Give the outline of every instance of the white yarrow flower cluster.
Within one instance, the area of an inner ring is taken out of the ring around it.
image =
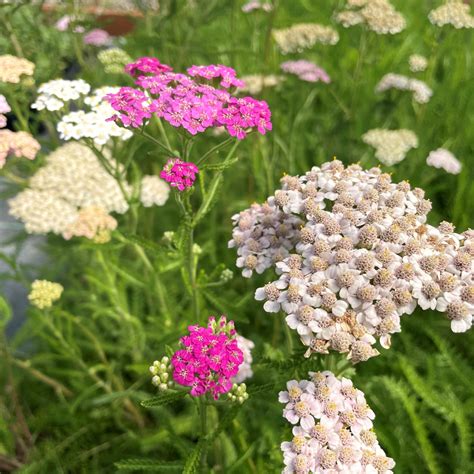
[[[117,182],[104,169],[93,152],[87,147],[78,143],[72,143],[61,146],[46,158],[46,164],[33,175],[27,188],[9,201],[9,213],[24,222],[27,233],[44,234],[51,232],[68,238],[74,234],[75,225],[81,216],[80,210],[84,208],[99,208],[108,214],[109,212],[125,213],[129,207]],[[124,187],[127,193],[131,193],[131,187],[125,183]],[[107,222],[107,228],[113,228],[112,222]]]
[[[339,40],[339,34],[331,27],[314,23],[303,23],[296,24],[288,28],[273,30],[273,37],[280,51],[284,54],[299,52],[312,47],[317,43],[332,45],[336,44]]]
[[[449,151],[442,148],[438,148],[438,149],[431,151],[428,156],[426,161],[428,165],[436,168],[440,168],[451,174],[458,174],[461,172],[462,166],[461,162]]]
[[[284,77],[275,75],[269,75],[256,74],[252,75],[248,75],[241,77],[245,84],[244,86],[239,88],[239,92],[245,92],[254,95],[261,93],[264,88],[276,87],[284,81]]]
[[[348,378],[337,379],[331,371],[309,373],[311,380],[296,381],[292,380],[287,383],[287,391],[279,392],[279,402],[286,404],[282,415],[294,426],[292,430],[293,437],[292,441],[282,443],[281,448],[283,453],[285,467],[282,474],[307,474],[312,473],[349,474],[392,474],[395,463],[393,459],[387,456],[379,444],[376,434],[373,430],[374,413],[368,405],[363,392],[355,388]]]
[[[140,201],[144,207],[151,207],[154,205],[159,206],[163,206],[168,199],[170,191],[169,185],[163,180],[157,176],[153,175],[147,175],[142,178],[140,192]]]
[[[447,25],[453,25],[456,29],[469,28],[474,28],[474,18],[470,12],[470,5],[466,4],[461,1],[449,0],[446,3],[431,11],[428,16],[431,23],[440,27]]]
[[[36,100],[31,106],[31,108],[39,110],[57,111],[62,109],[65,105],[71,101],[75,101],[88,94],[92,87],[85,81],[81,79],[75,80],[56,79],[42,84],[38,89],[39,94]]]
[[[387,73],[380,81],[377,85],[375,90],[379,93],[394,88],[400,90],[407,90],[413,93],[413,99],[420,104],[428,103],[433,93],[433,92],[429,86],[424,82],[417,79],[413,79],[403,75],[392,73]]]
[[[406,20],[393,6],[388,0],[347,0],[347,7],[349,9],[337,13],[335,17],[337,21],[347,28],[356,25],[361,24],[365,25],[368,29],[378,34],[395,34],[400,32],[406,28]]]
[[[57,126],[58,131],[62,140],[70,140],[91,139],[97,147],[107,144],[114,137],[124,140],[128,139],[134,134],[130,130],[119,126],[113,121],[107,120],[115,113],[110,104],[103,98],[108,94],[118,92],[119,87],[103,87],[96,90],[90,95],[85,98],[84,103],[91,109],[88,111],[81,110],[71,112],[63,116]]]
[[[413,148],[418,148],[418,139],[414,132],[404,129],[397,130],[373,129],[367,132],[362,136],[362,140],[367,144],[375,148],[375,156],[380,162],[388,166],[391,166],[404,160],[408,152]]]
[[[252,377],[253,373],[252,367],[251,367],[253,360],[251,352],[255,346],[254,342],[238,334],[237,333],[236,338],[238,347],[242,351],[243,355],[243,361],[239,367],[239,370],[237,374],[232,380],[233,383],[239,384]]]
[[[286,176],[282,180],[284,186],[266,201],[265,225],[257,205],[235,217],[232,245],[238,248],[238,266],[244,267],[244,276],[251,276],[252,270],[263,271],[274,263],[279,278],[256,290],[255,299],[265,301],[264,310],[268,312],[284,311],[288,326],[297,332],[303,344],[308,347],[307,357],[313,352],[328,353],[330,349],[346,355],[354,363],[367,360],[379,353],[373,346],[378,340],[383,348],[390,348],[392,334],[400,331],[400,316],[412,313],[416,306],[445,313],[454,332],[463,332],[471,328],[474,309],[473,261],[474,257],[474,233],[470,231],[461,234],[455,233],[452,225],[444,222],[437,228],[426,224],[426,216],[431,208],[431,202],[425,199],[423,190],[411,187],[407,182],[392,183],[389,175],[376,168],[365,171],[357,164],[345,168],[340,161],[335,160],[313,169],[301,177]],[[283,242],[276,240],[273,249],[266,236],[277,236],[278,225],[293,218],[297,219],[290,238]],[[284,253],[294,251],[283,259],[272,259],[272,253],[282,249]],[[252,265],[246,264],[250,256]]]
[[[427,58],[421,55],[417,54],[411,54],[408,60],[409,66],[409,67],[412,72],[421,72],[425,71],[428,65],[428,61]]]

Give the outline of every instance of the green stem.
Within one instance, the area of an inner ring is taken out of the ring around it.
[[[156,123],[157,123],[160,133],[164,141],[167,148],[171,150],[173,148],[172,147],[169,140],[161,119],[157,117]]]
[[[199,398],[200,427],[201,439],[205,438],[207,434],[207,403],[204,395]],[[204,449],[201,458],[201,464],[202,472],[205,473],[207,472],[207,451],[208,450]]]
[[[198,291],[196,283],[196,264],[194,254],[194,228],[191,222],[187,225],[188,237],[188,243],[186,259],[188,276],[191,289],[192,306],[192,310],[195,320],[198,321],[199,317],[199,310]]]
[[[169,157],[179,158],[178,154],[165,145],[160,141],[154,137],[143,130],[142,129],[141,133],[144,137],[148,139],[158,146],[164,151],[168,154],[171,156]]]

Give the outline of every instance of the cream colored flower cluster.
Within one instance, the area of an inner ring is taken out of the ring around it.
[[[91,110],[86,112],[82,110],[71,112],[63,116],[57,125],[57,129],[62,139],[67,140],[78,140],[86,138],[92,140],[96,146],[101,146],[106,144],[114,137],[124,140],[129,139],[134,133],[124,127],[120,127],[113,121],[107,121],[115,112],[110,105],[104,98],[107,94],[118,92],[119,87],[106,87],[95,89],[89,96],[85,97],[84,102]]]
[[[151,175],[147,175],[142,178],[141,184],[140,195],[140,200],[144,207],[152,207],[153,205],[160,206],[164,205],[168,199],[170,191],[170,188],[168,184],[157,176]]]
[[[431,151],[428,156],[426,161],[428,165],[437,168],[443,169],[447,172],[451,174],[460,174],[462,167],[462,163],[449,151],[443,148],[438,148],[438,149]]]
[[[296,24],[288,28],[273,30],[273,37],[276,42],[279,49],[284,54],[299,52],[312,47],[317,43],[332,45],[336,44],[339,40],[339,34],[331,27],[314,23],[303,23]]]
[[[26,59],[7,54],[8,55],[0,55],[0,82],[14,83],[15,84],[19,83],[22,75],[31,76],[33,75],[35,69],[35,65],[30,61]]]
[[[128,204],[117,182],[104,169],[93,152],[85,146],[77,143],[65,144],[46,157],[46,165],[39,169],[30,181],[30,187],[21,192],[9,201],[10,214],[24,222],[26,230],[30,233],[43,234],[50,232],[70,238],[83,227],[82,221],[93,214],[92,210],[81,212],[84,208],[100,208],[107,214],[111,212],[124,213],[128,210]],[[131,187],[125,182],[124,186],[126,193],[131,193]],[[111,229],[112,223],[108,220],[105,226]],[[90,224],[95,228],[101,229],[94,224]]]
[[[433,93],[433,92],[429,86],[424,82],[417,79],[413,79],[403,75],[392,73],[388,73],[380,80],[375,89],[378,93],[386,91],[390,89],[406,90],[413,93],[413,99],[420,104],[428,103]]]
[[[395,462],[387,456],[380,446],[373,428],[374,413],[367,404],[364,393],[354,387],[352,381],[346,378],[337,379],[331,371],[309,372],[310,380],[297,381],[293,380],[287,382],[287,391],[279,392],[279,401],[285,404],[283,415],[294,427],[292,431],[293,437],[292,442],[282,442],[281,447],[283,452],[285,467],[283,474],[329,473],[334,474],[392,474]]]
[[[421,72],[425,71],[428,65],[428,61],[427,58],[421,55],[417,54],[411,54],[408,60],[409,66],[409,67],[412,72]]]
[[[133,62],[132,58],[121,48],[109,48],[99,52],[97,57],[104,67],[105,72],[108,73],[119,74],[124,72],[125,65]]]
[[[18,157],[24,157],[32,161],[36,156],[41,147],[38,141],[32,137],[29,133],[22,131],[16,132],[6,129],[2,129],[0,132],[0,169],[4,167],[7,157],[11,155]]]
[[[412,313],[416,307],[443,312],[451,322],[453,332],[465,332],[471,327],[474,310],[474,283],[473,278],[474,232],[455,233],[452,225],[445,222],[436,227],[426,224],[426,216],[431,208],[431,202],[425,199],[423,190],[411,187],[407,182],[392,183],[389,175],[376,168],[365,171],[358,165],[345,166],[339,161],[335,160],[313,169],[301,177],[286,176],[282,179],[283,187],[268,199],[268,210],[280,215],[272,220],[267,214],[267,226],[253,217],[255,210],[244,211],[235,221],[233,247],[238,241],[239,261],[243,258],[244,276],[250,276],[256,263],[267,268],[272,242],[264,235],[275,236],[278,230],[269,230],[272,222],[285,222],[281,213],[291,219],[293,215],[302,222],[301,227],[283,249],[292,253],[274,265],[279,278],[256,290],[255,299],[265,301],[264,308],[266,312],[285,312],[287,325],[298,333],[304,345],[308,347],[307,356],[312,352],[327,353],[330,349],[347,355],[354,364],[379,354],[373,346],[378,340],[384,348],[390,347],[391,335],[400,331],[400,316]],[[284,243],[273,239],[277,249]],[[239,227],[243,216],[245,233]],[[287,246],[296,241],[293,248]]]
[[[336,14],[336,20],[345,27],[349,27],[360,24],[366,25],[368,29],[380,34],[395,34],[400,32],[406,28],[406,20],[400,13],[396,11],[392,4],[387,0],[349,0],[347,3],[347,9]]]
[[[31,290],[28,296],[28,298],[32,305],[39,309],[43,309],[50,308],[55,301],[59,300],[63,291],[63,286],[57,283],[44,280],[35,280],[31,286]]]
[[[367,144],[375,148],[375,156],[380,162],[388,166],[391,166],[400,162],[405,159],[407,153],[413,148],[418,148],[418,139],[414,132],[404,129],[397,130],[373,129],[367,132],[362,136],[362,140]]]
[[[241,77],[245,84],[244,86],[237,89],[241,92],[246,92],[252,95],[256,95],[262,92],[264,88],[276,87],[284,81],[284,79],[282,76],[272,75],[268,75],[257,74],[253,75],[248,75]]]
[[[63,232],[63,236],[67,241],[73,237],[84,237],[98,242],[96,243],[104,243],[110,240],[110,231],[115,230],[117,226],[117,221],[111,216],[107,212],[104,208],[96,206],[83,207],[78,211],[76,220]]]
[[[74,80],[56,79],[40,85],[38,89],[38,95],[36,100],[31,106],[31,108],[38,110],[58,111],[65,107],[65,105],[71,101],[76,101],[90,92],[91,87],[87,82],[82,79]]]
[[[458,29],[467,28],[474,28],[474,18],[470,12],[470,5],[464,3],[460,0],[448,0],[446,3],[431,11],[428,16],[431,23],[437,26],[451,25]]]

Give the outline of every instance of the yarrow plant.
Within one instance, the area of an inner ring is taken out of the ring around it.
[[[280,66],[284,72],[296,75],[300,79],[307,82],[319,82],[330,83],[330,78],[326,71],[315,64],[309,61],[305,60],[297,60],[295,61],[289,61],[283,62]]]
[[[182,191],[193,186],[196,176],[199,171],[197,166],[191,162],[185,162],[176,158],[170,158],[161,172],[160,177],[167,181],[171,186],[176,188],[180,191]]]
[[[30,61],[26,59],[17,57],[12,55],[7,54],[0,56],[0,82],[3,82],[16,84],[20,83],[22,76],[32,76],[35,69],[35,65]]]
[[[389,73],[382,77],[382,78],[375,88],[376,92],[383,92],[393,88],[400,90],[407,90],[413,93],[413,99],[420,104],[428,103],[433,93],[433,92],[429,86],[424,82],[420,80],[411,78],[399,74]]]
[[[0,130],[0,170],[5,164],[8,156],[23,157],[31,160],[35,159],[41,147],[39,143],[32,135],[27,132],[22,131],[14,132],[8,129]]]
[[[210,393],[216,401],[220,395],[230,392],[233,386],[233,378],[239,373],[239,367],[244,360],[243,352],[239,347],[233,322],[227,320],[225,316],[221,316],[218,321],[213,317],[209,318],[207,327],[196,326],[188,326],[189,334],[180,339],[182,348],[176,351],[171,358],[172,372],[173,379],[177,384],[191,388],[190,393],[194,398]],[[155,371],[150,369],[156,377]]]
[[[247,97],[236,98],[230,91],[238,87],[242,87],[244,83],[236,77],[236,73],[232,68],[220,65],[196,66],[189,67],[186,74],[173,72],[170,66],[162,64],[155,58],[144,57],[126,66],[126,72],[135,78],[136,87],[123,87],[116,93],[107,95],[107,99],[117,113],[111,118],[124,126],[137,128],[142,126],[154,115],[163,119],[174,127],[183,128],[193,136],[208,129],[223,126],[231,136],[243,139],[251,129],[255,129],[263,135],[271,128],[271,114],[266,102]]]
[[[384,451],[379,445],[376,434],[373,430],[373,420],[375,415],[366,402],[363,392],[355,388],[350,380],[346,378],[338,379],[329,371],[309,373],[310,379],[301,381],[292,380],[287,383],[287,391],[279,392],[279,402],[286,404],[282,415],[294,426],[292,430],[293,436],[292,441],[281,443],[285,466],[283,474],[333,473],[374,474],[391,474],[395,463],[392,458],[387,457]]]
[[[392,334],[400,331],[400,316],[412,313],[417,306],[445,313],[454,332],[464,332],[471,328],[474,309],[472,275],[474,252],[473,232],[455,233],[453,225],[445,222],[436,227],[426,224],[426,217],[432,206],[420,188],[412,189],[408,182],[392,183],[389,175],[376,168],[365,171],[358,165],[345,166],[339,161],[335,160],[314,168],[303,176],[285,176],[282,180],[283,186],[261,206],[257,205],[232,217],[235,226],[229,246],[237,248],[237,265],[243,268],[243,276],[251,277],[253,271],[260,273],[274,265],[279,278],[256,290],[255,299],[265,301],[264,309],[268,312],[285,311],[287,325],[296,331],[307,348],[307,357],[313,352],[328,353],[330,349],[345,354],[354,363],[366,360],[380,353],[373,346],[378,339],[383,348],[389,348]]]

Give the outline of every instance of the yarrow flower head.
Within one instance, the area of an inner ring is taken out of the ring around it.
[[[247,75],[242,77],[243,85],[238,88],[238,92],[247,92],[253,95],[261,93],[264,88],[276,87],[282,83],[284,79],[283,77],[275,75],[268,75],[255,74],[251,75]]]
[[[409,150],[418,147],[418,138],[412,131],[404,129],[397,130],[371,129],[362,136],[362,140],[376,149],[375,156],[380,162],[388,166],[391,166],[404,160]]]
[[[102,29],[98,28],[92,30],[85,34],[83,38],[84,44],[88,45],[99,46],[104,46],[109,45],[112,41],[112,39],[108,32]]]
[[[232,321],[227,322],[226,318],[223,316],[217,321],[211,316],[207,327],[189,326],[189,335],[182,337],[181,342],[182,348],[175,352],[171,360],[173,367],[173,379],[178,384],[191,387],[190,395],[195,396],[201,396],[208,392],[217,400],[221,394],[229,392],[232,388],[232,378],[236,376],[243,361],[243,354],[238,345],[235,329]]]
[[[116,229],[117,225],[117,221],[103,208],[98,206],[89,206],[79,210],[77,217],[73,223],[67,227],[63,233],[63,236],[67,241],[73,237],[84,237],[88,239],[93,240],[97,243],[107,243],[110,239],[110,232]]]
[[[147,175],[142,178],[140,192],[140,201],[144,207],[151,207],[154,205],[159,206],[163,206],[169,198],[170,188],[166,182],[162,179],[157,176],[151,175]]]
[[[6,159],[10,154],[16,157],[23,157],[33,161],[41,147],[38,141],[31,135],[27,132],[20,131],[16,132],[6,129],[0,131],[0,169],[5,165]]]
[[[20,81],[22,75],[28,76],[32,76],[35,69],[35,65],[30,61],[26,59],[7,54],[8,55],[0,55],[0,82],[4,82],[18,84]]]
[[[240,366],[238,372],[234,378],[232,379],[234,383],[239,384],[252,377],[253,375],[252,367],[251,367],[253,360],[251,351],[253,350],[255,346],[254,342],[238,334],[236,336],[237,344],[243,355],[243,361]]]
[[[273,5],[269,2],[262,2],[258,0],[251,0],[244,4],[241,9],[243,13],[249,13],[253,11],[260,10],[264,11],[265,12],[271,12],[273,9]]]
[[[451,174],[458,174],[461,172],[462,166],[461,162],[449,151],[443,148],[439,148],[430,152],[428,156],[426,161],[428,165],[436,168],[440,168]]]
[[[377,167],[365,171],[358,165],[344,166],[340,161],[335,160],[312,169],[303,176],[286,176],[282,178],[282,187],[262,205],[255,205],[233,217],[234,228],[229,247],[237,247],[237,266],[243,269],[243,276],[250,277],[254,271],[261,273],[268,268],[275,266],[278,277],[255,291],[255,298],[264,302],[264,310],[268,312],[285,312],[287,325],[297,332],[303,344],[308,347],[307,357],[313,352],[325,354],[332,350],[345,354],[354,363],[365,361],[379,353],[374,344],[378,341],[383,348],[390,348],[392,334],[401,331],[400,318],[405,314],[411,314],[416,307],[443,312],[451,322],[453,332],[466,332],[472,325],[474,310],[473,262],[474,258],[474,234],[471,230],[458,235],[451,224],[444,222],[437,227],[425,224],[431,205],[420,188],[413,188],[406,182],[392,183],[391,178]]]
[[[5,97],[6,96],[4,96],[0,94],[0,128],[4,128],[6,126],[7,122],[6,116],[4,114],[8,113],[12,110],[11,109]]]
[[[282,54],[301,52],[305,49],[311,48],[317,43],[328,45],[335,45],[339,40],[339,36],[336,30],[328,26],[312,23],[300,23],[287,28],[273,30],[273,37]]]
[[[115,74],[125,73],[125,66],[133,61],[131,58],[123,49],[117,48],[109,48],[99,52],[97,56],[100,62],[104,65],[104,69],[106,73],[117,73]]]
[[[322,372],[309,372],[310,380],[298,381],[294,380],[287,382],[287,390],[279,393],[279,402],[286,404],[282,415],[294,426],[292,430],[293,440],[281,444],[285,465],[284,474],[331,473],[347,473],[362,474],[367,473],[392,474],[395,462],[385,454],[378,442],[376,434],[373,430],[373,420],[375,415],[366,402],[363,392],[355,388],[348,378],[337,379],[329,370]]]
[[[399,74],[389,73],[382,77],[382,78],[375,88],[376,92],[383,92],[393,88],[400,90],[407,90],[413,92],[413,99],[420,104],[428,103],[433,93],[433,92],[429,86],[424,82],[420,80],[410,78]]]
[[[185,162],[177,158],[170,158],[161,172],[159,176],[169,183],[172,187],[176,187],[179,191],[183,191],[188,188],[192,187],[196,178],[196,174],[199,172],[198,168],[193,162]]]
[[[421,72],[425,71],[428,65],[428,61],[427,58],[421,55],[417,54],[411,54],[408,60],[409,66],[409,67],[412,72]]]
[[[296,75],[300,79],[307,82],[319,82],[330,83],[330,78],[326,71],[315,64],[309,61],[305,60],[297,60],[293,61],[287,61],[279,65],[284,72]]]
[[[406,20],[393,6],[389,0],[348,0],[347,5],[348,9],[340,12],[336,14],[336,20],[345,27],[349,27],[360,24],[364,25],[370,30],[378,34],[395,34],[400,32],[406,28]]]
[[[88,94],[92,87],[85,81],[81,79],[75,80],[56,79],[40,85],[38,89],[39,94],[36,100],[31,106],[32,109],[41,110],[56,111],[62,109],[65,105],[71,101],[75,101]]]
[[[474,16],[471,15],[470,10],[470,5],[458,0],[447,0],[446,3],[431,11],[428,16],[431,23],[437,26],[442,27],[446,25],[451,25],[457,29],[468,28],[474,28]]]
[[[126,66],[126,71],[136,78],[135,82],[138,88],[124,87],[114,94],[108,94],[107,99],[117,113],[110,118],[127,127],[141,127],[154,114],[175,127],[182,127],[193,136],[210,128],[224,127],[231,136],[243,139],[250,130],[255,129],[263,135],[272,128],[270,111],[266,102],[249,97],[236,98],[228,89],[244,86],[243,81],[237,79],[235,71],[231,68],[221,65],[193,66],[188,69],[188,74],[174,73],[169,66],[161,64],[157,58],[141,58],[135,62]]]
[[[55,301],[59,300],[63,291],[63,286],[58,283],[52,282],[45,280],[35,280],[31,286],[31,290],[28,296],[28,298],[32,305],[39,309],[43,309],[50,308]]]

